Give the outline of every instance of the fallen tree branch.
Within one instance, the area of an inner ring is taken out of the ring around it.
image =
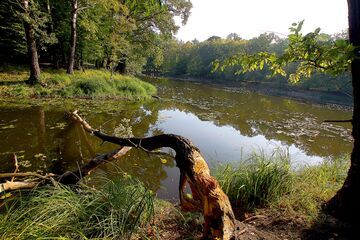
[[[35,187],[40,183],[38,182],[12,182],[8,181],[4,183],[0,183],[0,194],[11,191],[23,189],[31,189]]]
[[[236,225],[236,220],[227,195],[223,192],[215,178],[210,175],[210,171],[206,162],[201,154],[199,149],[193,145],[191,141],[181,136],[170,134],[165,134],[144,138],[121,138],[108,135],[93,127],[78,115],[78,111],[74,111],[70,115],[72,119],[81,124],[86,131],[96,136],[106,142],[110,142],[121,146],[136,147],[154,154],[153,150],[165,147],[171,147],[176,153],[175,159],[176,164],[180,171],[179,194],[180,202],[182,208],[187,211],[202,211],[205,221],[203,235],[204,239],[229,239],[233,238]],[[184,193],[185,183],[189,183],[193,197],[188,199]]]
[[[42,179],[49,179],[49,177],[53,177],[57,175],[53,174],[41,175],[35,172],[25,172],[23,173],[0,173],[0,178],[4,178],[13,177],[11,178],[20,177],[36,177]]]
[[[76,184],[83,178],[91,173],[95,169],[100,165],[119,158],[125,155],[132,147],[123,147],[112,152],[100,155],[81,166],[80,166],[78,170],[65,172],[65,173],[59,176],[51,173],[44,175],[39,174],[35,172],[13,173],[0,173],[0,178],[10,178],[14,179],[15,177],[22,178],[34,177],[34,179],[30,181],[20,181],[16,182],[12,181],[7,181],[4,183],[0,183],[0,194],[6,192],[19,190],[24,189],[30,189],[35,187],[41,185],[51,182],[55,187],[59,183],[67,185],[72,185]]]

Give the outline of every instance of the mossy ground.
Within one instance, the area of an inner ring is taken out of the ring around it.
[[[66,74],[65,70],[58,70],[44,69],[42,72],[41,85],[30,86],[25,83],[29,76],[28,69],[20,67],[11,67],[7,66],[0,69],[0,96],[7,97],[43,98],[48,97],[59,97],[74,98],[72,97],[85,98],[119,99],[138,100],[146,99],[156,94],[156,88],[152,85],[142,81],[135,77],[115,74],[112,77],[110,72],[103,70],[95,70],[77,71],[72,75]]]

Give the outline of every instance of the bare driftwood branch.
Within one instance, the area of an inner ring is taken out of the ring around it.
[[[119,158],[125,155],[132,147],[123,147],[112,152],[100,155],[95,158],[90,160],[85,164],[79,167],[79,169],[74,171],[69,171],[59,176],[51,173],[44,175],[39,174],[35,172],[13,173],[0,173],[0,178],[12,178],[12,181],[7,181],[4,183],[0,183],[0,194],[6,192],[24,189],[30,189],[47,183],[51,183],[56,186],[60,183],[67,185],[71,185],[76,184],[83,178],[91,173],[91,171],[95,169],[100,165],[105,163]],[[32,180],[26,179],[29,181],[21,181],[13,182],[14,178],[33,178]]]
[[[206,239],[230,239],[234,237],[236,222],[233,211],[227,196],[220,187],[216,179],[210,175],[210,171],[206,162],[201,154],[199,149],[193,145],[191,141],[178,135],[169,134],[165,134],[144,138],[120,138],[108,135],[92,127],[83,119],[79,116],[77,110],[70,114],[72,119],[81,124],[86,131],[96,136],[102,140],[123,146],[134,147],[139,148],[148,152],[164,147],[171,147],[176,153],[175,159],[177,166],[180,170],[179,195],[180,203],[184,211],[201,211],[205,218],[203,237]],[[185,196],[184,189],[187,182],[189,184],[192,192],[192,199]]]
[[[25,172],[23,173],[0,173],[0,178],[4,178],[13,177],[11,178],[20,177],[35,177],[41,179],[49,179],[49,177],[53,177],[57,175],[52,174],[42,175],[35,172]]]
[[[8,181],[4,183],[0,183],[0,194],[4,192],[6,192],[23,189],[31,189],[35,187],[40,183],[38,182],[12,182]]]

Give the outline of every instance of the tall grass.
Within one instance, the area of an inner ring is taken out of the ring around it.
[[[325,203],[331,199],[341,187],[345,180],[350,163],[350,157],[346,156],[333,159],[326,159],[321,164],[313,166],[302,166],[294,172],[291,187],[288,193],[282,196],[272,207],[280,208],[290,214],[302,215],[309,220],[312,220],[318,217],[324,203]]]
[[[102,188],[98,190],[83,186],[75,190],[65,186],[55,187],[43,187],[30,192],[28,195],[19,197],[15,202],[8,203],[6,209],[0,215],[0,239],[82,239],[95,238],[118,239],[129,238],[139,227],[148,222],[153,215],[154,211],[153,202],[154,198],[152,193],[149,191],[139,182],[128,177],[113,181],[108,180],[107,184]]]
[[[108,98],[123,98],[133,100],[137,100],[149,98],[152,95],[156,94],[156,88],[152,85],[142,81],[134,77],[115,74],[111,77],[109,72],[102,70],[88,70],[85,72],[77,71],[72,75],[68,75],[64,70],[44,70],[42,73],[42,81],[47,87],[37,86],[33,87],[25,85],[24,80],[26,81],[27,71],[21,70],[21,68],[7,68],[0,71],[0,80],[3,84],[0,87],[0,96],[27,97],[85,97]]]
[[[242,161],[238,166],[229,165],[221,166],[216,170],[216,175],[222,188],[228,196],[230,200],[236,207],[240,207],[245,210],[250,210],[259,207],[263,207],[274,201],[278,200],[281,196],[289,191],[291,186],[292,174],[290,168],[290,160],[286,151],[279,151],[270,156],[267,156],[263,153],[254,153],[248,160]]]
[[[215,175],[218,179],[220,184],[234,206],[242,209],[246,211],[251,211],[259,208],[268,207],[284,211],[290,214],[299,214],[304,216],[309,220],[316,218],[320,212],[322,205],[332,197],[341,186],[346,176],[350,161],[345,157],[334,159],[327,159],[318,165],[310,166],[304,165],[296,168],[291,165],[291,160],[287,151],[279,150],[268,156],[262,153],[255,153],[247,160],[242,162],[236,166],[230,165],[220,166],[216,171]]]

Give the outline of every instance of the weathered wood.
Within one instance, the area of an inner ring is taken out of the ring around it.
[[[17,177],[35,177],[41,179],[46,179],[50,177],[54,177],[57,175],[52,174],[42,175],[35,172],[25,172],[23,173],[0,173],[0,178]]]
[[[205,218],[203,237],[206,239],[231,239],[235,237],[234,233],[236,222],[231,205],[227,196],[220,187],[216,179],[210,175],[210,171],[206,162],[201,154],[199,149],[193,145],[191,141],[181,136],[170,134],[165,134],[144,138],[120,138],[108,135],[92,127],[74,111],[71,115],[72,118],[83,126],[86,131],[96,136],[102,140],[123,146],[136,147],[148,151],[152,151],[159,148],[166,147],[172,148],[176,153],[175,159],[177,166],[180,170],[180,175],[179,191],[180,203],[183,209],[189,211],[196,211],[201,210]],[[184,188],[187,182],[190,186],[193,196],[191,199],[185,197]]]
[[[78,170],[70,171],[66,172],[61,175],[56,175],[51,173],[44,175],[39,174],[35,172],[13,173],[0,173],[0,179],[3,178],[28,178],[27,181],[21,181],[13,182],[15,181],[0,183],[0,194],[4,192],[13,191],[24,189],[30,189],[42,184],[53,183],[55,186],[58,182],[65,185],[75,185],[82,179],[89,174],[100,165],[119,158],[125,155],[132,147],[123,147],[112,152],[100,155],[81,166],[80,166]],[[28,179],[31,178],[31,180]]]
[[[0,183],[0,194],[4,193],[2,192],[7,192],[16,190],[27,189],[31,189],[35,187],[40,183],[36,182],[12,182],[8,181],[4,183]]]

